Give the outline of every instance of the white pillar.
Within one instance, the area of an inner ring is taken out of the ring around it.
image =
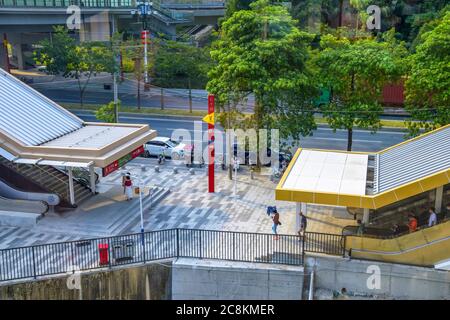
[[[295,232],[297,233],[300,229],[300,225],[301,223],[300,219],[300,215],[299,215],[301,211],[302,203],[298,202],[296,204],[296,217],[295,224],[296,228]]]
[[[369,223],[369,216],[370,210],[368,208],[364,208],[363,220],[362,221],[364,224],[365,225],[367,226]]]
[[[305,216],[306,214],[307,216],[307,208],[308,210],[307,205],[307,203],[301,203],[301,210]]]
[[[73,177],[72,168],[70,167],[68,167],[69,186],[69,191],[70,203],[73,205],[75,205],[75,197],[74,190]]]
[[[90,187],[93,194],[95,194],[96,190],[96,179],[94,167],[93,165],[89,167],[90,183]]]
[[[441,213],[442,209],[443,195],[443,186],[441,186],[437,188],[436,189],[435,205],[436,213]]]

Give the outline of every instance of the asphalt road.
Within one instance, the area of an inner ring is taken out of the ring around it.
[[[78,87],[76,81],[72,80],[56,81],[30,84],[31,86],[49,98],[56,102],[61,103],[77,105],[80,100]],[[84,94],[83,100],[85,104],[107,104],[113,100],[113,91],[104,89],[102,84],[111,82],[109,77],[102,76],[97,78],[93,78],[88,85]],[[164,89],[163,94],[163,100],[164,108],[169,109],[182,109],[189,110],[189,95],[187,89]],[[126,80],[118,86],[118,96],[124,106],[137,106],[137,82],[134,80]],[[153,88],[149,91],[145,92],[141,83],[141,106],[145,108],[161,108],[161,92],[160,88]],[[195,110],[207,110],[207,94],[206,90],[192,90],[192,108]],[[239,107],[245,112],[252,112],[254,103],[254,99],[251,95],[247,102]],[[407,118],[404,114],[394,114],[390,111],[382,116],[382,119],[392,119],[399,120]]]
[[[163,136],[172,137],[176,130],[183,129],[190,134],[192,140],[200,140],[203,133],[204,137],[203,140],[204,144],[206,140],[207,125],[201,122],[201,118],[189,117],[175,117],[147,115],[120,114],[120,122],[148,124],[152,129],[157,130],[159,136]],[[354,130],[353,141],[353,151],[377,151],[391,146],[404,141],[405,132],[401,129],[387,128],[373,134],[366,130]],[[339,130],[335,132],[325,125],[321,125],[311,136],[303,138],[300,143],[301,147],[337,150],[346,150],[347,146],[347,132],[344,130]],[[73,112],[85,121],[97,121],[92,112],[84,111]],[[219,126],[216,130],[216,139],[218,139],[220,132],[224,136],[222,129]],[[221,151],[217,150],[218,154]]]

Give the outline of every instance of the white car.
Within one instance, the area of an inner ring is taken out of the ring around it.
[[[147,157],[154,156],[158,156],[164,153],[165,156],[173,159],[174,160],[178,160],[184,158],[184,150],[186,145],[183,143],[177,142],[166,137],[156,137],[148,142],[144,145],[145,151],[144,155]]]

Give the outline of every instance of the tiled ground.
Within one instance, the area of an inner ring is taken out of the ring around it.
[[[181,167],[178,174],[173,173],[173,164],[165,163],[158,174],[154,171],[155,159],[147,159],[139,158],[128,164],[126,170],[137,176],[143,176],[143,183],[147,188],[157,186],[170,189],[170,193],[155,206],[151,207],[152,199],[147,195],[143,202],[145,231],[172,228],[192,228],[271,233],[271,219],[265,214],[267,205],[276,205],[283,225],[279,229],[280,233],[295,234],[295,204],[287,202],[275,202],[274,191],[276,184],[265,175],[258,175],[253,181],[245,168],[238,172],[237,197],[233,197],[233,182],[228,179],[226,171],[216,170],[216,194],[207,194],[207,182],[206,169],[196,169],[196,175],[191,175],[186,168]],[[117,172],[101,180],[99,187],[100,194],[83,203],[77,210],[58,214],[51,214],[42,219],[34,228],[0,227],[0,248],[23,246],[28,245],[138,232],[140,228],[140,218],[139,201],[136,197],[130,202],[125,201],[122,188],[120,184],[122,172]],[[355,223],[345,209],[321,206],[309,206],[307,216],[309,218],[308,231],[339,234],[343,226]],[[147,171],[142,171],[141,166],[145,167]]]

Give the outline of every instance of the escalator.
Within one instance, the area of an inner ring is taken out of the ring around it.
[[[0,196],[0,211],[7,212],[12,212],[31,213],[41,215],[45,214],[49,210],[49,206],[46,202],[37,200],[29,200],[11,199],[4,197]]]
[[[0,178],[0,225],[20,227],[34,226],[37,222],[40,219],[48,212],[51,206],[58,205],[60,201],[59,197],[55,194],[35,192],[29,192],[21,190],[16,187],[9,184],[4,180]]]
[[[394,235],[377,235],[373,233],[360,235],[356,234],[351,235],[347,234],[345,244],[346,250],[352,258],[414,265],[432,267],[440,262],[450,258],[450,219],[448,219],[432,227],[423,227],[412,233],[402,233]]]
[[[57,206],[60,202],[60,197],[56,194],[52,193],[34,192],[28,192],[20,189],[9,184],[4,179],[0,178],[0,196],[5,198],[17,200],[38,201],[44,202],[50,206]]]

